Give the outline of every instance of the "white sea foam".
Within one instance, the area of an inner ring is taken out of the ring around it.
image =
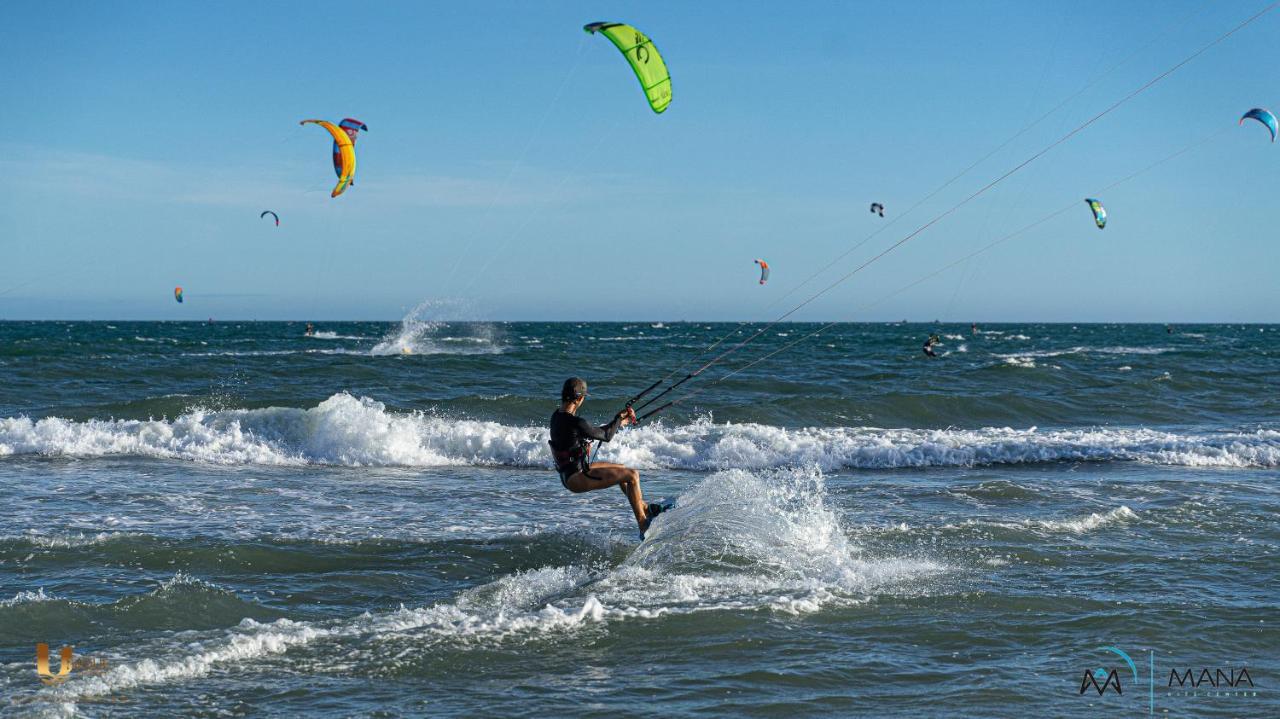
[[[1101,527],[1119,523],[1137,518],[1138,514],[1126,506],[1122,505],[1118,508],[1102,513],[1092,513],[1085,517],[1072,519],[1056,520],[1036,520],[1031,523],[1051,531],[1063,531],[1078,534],[1082,534]]]
[[[492,422],[446,418],[428,413],[393,413],[376,401],[340,393],[311,409],[195,410],[171,420],[89,420],[0,418],[0,455],[89,456],[137,456],[226,464],[377,466],[445,466],[449,465],[550,467],[546,429],[541,426],[513,426]],[[1134,461],[1184,466],[1280,467],[1280,431],[1265,429],[1249,432],[1177,433],[1140,428],[1036,429],[890,429],[859,427],[786,428],[768,425],[715,423],[705,419],[678,426],[652,425],[625,432],[604,447],[602,458],[644,468],[672,468],[705,471],[810,466],[823,469],[964,466],[1065,461]]]
[[[438,317],[454,303],[437,300],[427,300],[410,310],[402,319],[400,325],[393,329],[368,352],[373,356],[406,355],[464,354],[499,354],[505,350],[494,338],[494,328],[490,325],[474,325],[467,328],[471,334],[462,337],[441,335],[441,331],[450,326]],[[441,342],[452,342],[452,345],[442,345]],[[437,319],[430,319],[431,314]]]
[[[676,507],[657,519],[648,540],[619,565],[611,567],[558,566],[509,574],[436,605],[379,612],[322,622],[279,620],[265,624],[246,619],[235,628],[175,639],[161,638],[136,649],[137,658],[111,656],[112,668],[100,676],[73,677],[60,687],[43,690],[46,697],[73,709],[76,702],[125,693],[137,687],[186,682],[217,671],[256,670],[271,662],[320,662],[327,672],[374,672],[436,653],[443,645],[455,650],[492,648],[504,642],[552,638],[594,626],[608,632],[608,624],[665,615],[720,611],[812,612],[829,605],[859,603],[881,594],[908,595],[929,591],[947,567],[926,557],[867,558],[849,541],[835,514],[825,505],[823,476],[813,470],[774,471],[763,477],[737,470],[706,477],[679,498]]]
[[[19,539],[44,548],[69,548],[84,547],[102,544],[115,539],[133,536],[143,536],[130,532],[99,532],[95,534],[81,533],[63,533],[51,532],[43,533],[29,530],[27,534],[18,536],[0,537],[0,539]]]
[[[26,604],[57,601],[57,597],[47,595],[42,586],[35,591],[19,591],[13,598],[6,600],[0,600],[0,607],[11,607],[19,605]]]
[[[340,335],[333,331],[318,331],[309,336],[314,339],[325,340],[367,340],[372,338],[362,336]]]
[[[1030,350],[1006,354],[995,353],[993,356],[1004,359],[1011,364],[1021,364],[1021,366],[1031,366],[1022,363],[1028,360],[1075,355],[1147,355],[1162,354],[1174,350],[1167,347],[1134,347],[1118,346],[1098,347],[1076,346],[1071,348],[1036,350]]]

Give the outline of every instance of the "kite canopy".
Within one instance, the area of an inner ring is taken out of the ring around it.
[[[753,262],[759,265],[761,270],[761,275],[759,280],[759,284],[764,285],[768,279],[770,271],[768,263],[762,259],[757,259]]]
[[[1089,206],[1094,216],[1095,222],[1099,229],[1104,229],[1107,221],[1107,214],[1105,209],[1099,200],[1091,198],[1086,198],[1085,201]]]
[[[873,202],[870,206],[870,211],[873,213],[877,213],[880,217],[884,217],[884,205],[877,202]]]
[[[181,286],[179,286],[174,288],[174,298],[177,303],[183,303],[183,290]]]
[[[275,224],[278,228],[279,224],[279,216],[273,211],[267,210],[260,213],[260,219],[270,215],[274,218]]]
[[[661,113],[670,105],[672,98],[671,79],[665,62],[650,39],[634,27],[625,24],[606,22],[596,22],[584,26],[584,31],[591,34],[600,33],[609,39],[622,53],[635,73],[648,100],[651,109],[656,113]]]
[[[339,126],[327,121],[310,119],[301,121],[303,125],[310,123],[319,125],[331,134],[334,140],[333,147],[333,162],[338,181],[330,197],[338,197],[348,186],[353,184],[356,165],[356,158],[354,150],[354,143],[359,130],[368,130],[367,126],[355,119],[347,118],[342,121]]]
[[[1253,108],[1244,114],[1237,125],[1242,125],[1246,119],[1254,119],[1266,126],[1270,133],[1272,142],[1275,143],[1278,132],[1280,132],[1276,116],[1268,110],[1261,108]]]

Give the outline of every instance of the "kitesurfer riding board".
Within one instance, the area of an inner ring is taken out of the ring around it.
[[[564,487],[575,494],[618,486],[627,498],[637,522],[642,539],[654,517],[665,508],[659,504],[646,504],[643,499],[638,472],[634,469],[616,463],[592,462],[590,457],[591,441],[609,442],[620,428],[636,421],[636,415],[630,406],[620,412],[606,425],[596,427],[576,415],[587,395],[587,383],[579,378],[573,377],[566,380],[562,388],[561,403],[550,419],[550,445],[557,472]]]
[[[934,334],[927,339],[923,346],[923,351],[925,355],[932,358],[936,358],[938,356],[932,348],[940,342],[940,338],[938,335]]]

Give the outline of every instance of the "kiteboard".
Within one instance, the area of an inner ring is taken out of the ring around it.
[[[651,506],[656,505],[660,508],[657,514],[651,518],[649,526],[642,534],[642,542],[646,540],[649,536],[649,532],[662,517],[663,514],[675,508],[675,500],[670,498],[663,498],[653,502],[646,503]]]

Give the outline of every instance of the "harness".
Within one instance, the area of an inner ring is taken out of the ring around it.
[[[561,478],[562,484],[566,484],[569,477],[581,471],[585,475],[590,472],[591,450],[591,440],[585,440],[578,445],[567,450],[558,450],[549,442],[556,469]]]

